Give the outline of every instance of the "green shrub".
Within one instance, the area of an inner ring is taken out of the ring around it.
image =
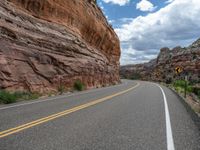
[[[184,92],[185,86],[185,80],[179,80],[175,81],[173,85],[174,85],[175,89],[178,89],[179,92]],[[193,91],[193,86],[189,85],[188,86],[188,81],[187,84],[187,91],[188,93],[192,93]]]
[[[18,91],[13,94],[16,96],[17,100],[21,99],[22,100],[30,100],[37,99],[42,95],[36,92],[30,93],[32,92],[22,92]]]
[[[187,92],[192,93],[193,91],[193,87],[191,86],[187,86]]]
[[[35,92],[33,93],[28,93],[28,99],[26,100],[30,100],[37,99],[41,96],[39,93]]]
[[[177,87],[179,86],[175,87],[175,90],[179,93],[183,93],[184,91],[185,90],[181,87]]]
[[[37,93],[26,92],[22,92],[18,91],[13,93],[11,93],[7,91],[2,90],[1,92],[0,90],[0,103],[8,104],[16,102],[18,100],[29,100],[38,99],[41,95]]]
[[[74,85],[74,89],[80,91],[84,90],[85,86],[80,80],[76,80],[78,81],[75,81]]]
[[[200,100],[200,88],[196,87],[194,87],[193,90],[194,94],[198,96]]]
[[[9,92],[3,90],[1,91],[0,92],[0,102],[6,104],[8,104],[16,102],[17,98],[18,97],[14,96],[16,95]]]
[[[176,87],[180,87],[184,88],[185,86],[185,80],[177,80],[172,84]]]
[[[61,94],[65,91],[65,87],[62,85],[61,84],[58,88],[58,92],[62,93]]]
[[[25,96],[29,94],[26,92],[22,92],[18,91],[14,93],[13,93],[17,99],[19,99],[25,97]],[[24,99],[25,99],[26,98],[24,98]]]

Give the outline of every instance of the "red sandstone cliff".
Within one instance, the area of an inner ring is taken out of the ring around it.
[[[77,79],[81,80],[88,88],[93,87],[105,86],[119,82],[119,69],[120,47],[118,38],[111,26],[108,23],[99,7],[91,0],[4,0],[0,2],[0,89],[17,90],[25,90],[41,92],[45,92],[56,91],[60,83],[67,88],[71,88]]]

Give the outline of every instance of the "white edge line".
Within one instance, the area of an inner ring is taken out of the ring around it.
[[[156,84],[154,84],[158,87],[159,87],[162,93],[164,101],[165,109],[165,114],[166,124],[166,128],[167,144],[167,150],[175,150],[174,142],[173,137],[172,129],[171,126],[170,117],[168,105],[166,96],[164,91],[160,85]]]
[[[18,104],[10,106],[0,107],[0,110],[3,110],[11,108],[23,106],[28,105],[39,103],[40,103],[48,101],[52,101],[60,98],[65,98],[73,96],[77,96],[79,95],[91,93],[97,91],[103,90],[104,89],[111,88],[114,86],[108,86],[110,87],[106,87],[98,89],[94,89],[91,91],[87,91],[79,93],[75,93],[67,95],[56,96],[55,98],[53,97],[54,98],[50,98],[42,100],[39,99],[32,102],[28,102],[20,104]],[[117,85],[115,85],[115,87],[122,86],[122,85],[126,85],[127,84],[125,81],[124,83]]]

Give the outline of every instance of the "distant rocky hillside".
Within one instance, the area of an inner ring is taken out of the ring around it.
[[[120,49],[119,40],[113,29],[108,23],[101,10],[96,4],[96,0],[1,0],[0,3],[0,89],[15,90],[26,90],[34,92],[47,93],[47,92],[56,91],[61,84],[66,88],[72,88],[76,80],[79,80],[87,86],[87,88],[98,87],[118,83],[119,81],[119,67]]]
[[[199,81],[200,79],[200,39],[196,41],[193,44],[186,48],[176,47],[170,50],[169,48],[162,48],[157,58],[147,63],[142,64],[132,65],[122,66],[120,70],[120,73],[121,77],[126,78],[140,79],[144,80],[157,81],[170,82],[175,79],[179,79],[185,77],[183,76],[188,75],[189,79],[195,81]],[[179,67],[183,69],[183,72],[178,75],[176,73],[175,68]]]

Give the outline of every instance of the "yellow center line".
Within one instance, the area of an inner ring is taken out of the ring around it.
[[[110,99],[117,96],[124,94],[134,89],[140,85],[138,82],[137,85],[126,90],[113,94],[109,96],[103,97],[105,98],[98,99],[88,103],[78,106],[75,107],[58,113],[42,118],[25,124],[3,131],[0,132],[0,138],[2,138],[13,134],[21,131],[35,126],[41,124],[55,119],[69,114],[80,110],[97,104]]]

